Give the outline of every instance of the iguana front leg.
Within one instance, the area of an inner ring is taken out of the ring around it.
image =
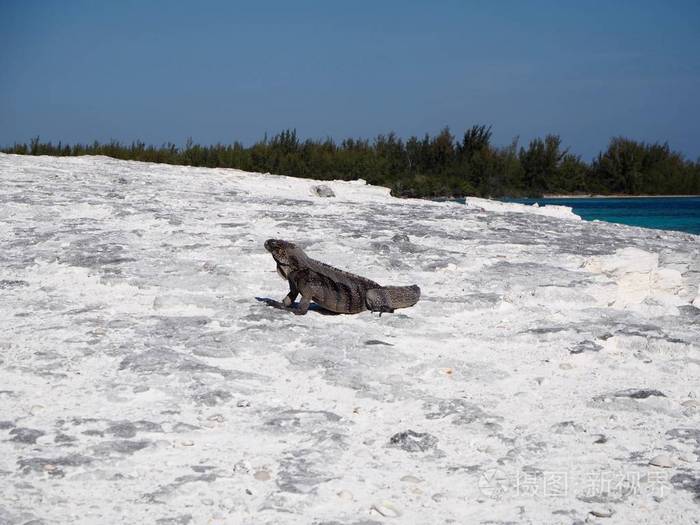
[[[295,314],[300,315],[305,315],[307,312],[309,307],[312,300],[310,293],[306,295],[302,291],[302,298],[297,307],[297,308],[292,310]]]
[[[312,291],[309,286],[308,282],[309,278],[309,270],[305,269],[288,273],[287,277],[290,289],[290,293],[285,297],[284,302],[285,306],[290,307],[298,295],[301,294],[301,300],[296,308],[289,308],[292,312],[298,315],[306,315],[312,299]]]
[[[286,297],[282,301],[285,307],[289,307],[292,305],[299,294],[296,284],[290,279],[288,280],[290,291]]]

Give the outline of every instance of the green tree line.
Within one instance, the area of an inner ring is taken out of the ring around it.
[[[346,139],[339,143],[329,138],[324,140],[301,140],[295,130],[286,130],[247,147],[238,142],[205,146],[193,143],[190,138],[183,148],[170,143],[156,147],[139,141],[128,144],[112,141],[108,143],[74,144],[43,142],[37,136],[27,144],[16,144],[2,151],[6,153],[61,156],[104,155],[119,159],[193,166],[234,168],[247,171],[264,172],[323,180],[349,180],[361,178],[372,184],[390,187],[393,195],[412,197],[457,197],[468,196],[503,197],[539,196],[546,194],[700,194],[700,161],[688,161],[681,153],[671,150],[668,144],[651,144],[620,137],[612,138],[607,148],[589,163],[564,148],[558,135],[535,138],[526,146],[518,146],[517,140],[504,147],[493,146],[491,127],[476,125],[468,129],[461,138],[455,137],[447,127],[435,136],[412,137],[404,141],[392,132],[372,139]]]

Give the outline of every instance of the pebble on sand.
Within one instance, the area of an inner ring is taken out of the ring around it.
[[[665,468],[669,468],[673,467],[673,463],[671,459],[668,455],[662,454],[656,456],[649,461],[649,465]]]
[[[349,501],[354,499],[353,495],[350,491],[346,490],[342,490],[337,493],[338,497],[344,500],[348,500]]]
[[[269,472],[265,470],[260,470],[255,472],[254,477],[256,479],[261,481],[265,481],[270,480],[271,476]]]
[[[402,477],[401,476],[400,480],[407,483],[419,483],[423,481],[419,478],[412,475],[406,475]]]
[[[394,434],[390,439],[389,446],[399,448],[409,452],[424,452],[435,447],[438,441],[436,437],[430,434],[417,432],[410,430]]]
[[[385,517],[391,517],[393,518],[401,516],[401,512],[389,501],[383,501],[381,502],[375,503],[372,505],[370,510],[375,512]]]
[[[590,511],[590,512],[593,516],[601,518],[605,518],[612,517],[614,513],[614,509],[595,509]]]
[[[335,197],[335,194],[331,188],[328,185],[323,184],[319,185],[315,185],[311,187],[311,194],[320,197],[330,198],[328,197]]]

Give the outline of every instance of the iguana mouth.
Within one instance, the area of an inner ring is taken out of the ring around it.
[[[287,241],[276,239],[267,239],[264,244],[265,249],[271,252],[277,249],[284,247],[291,249],[297,248],[295,244]]]

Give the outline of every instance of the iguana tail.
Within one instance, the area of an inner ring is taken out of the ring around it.
[[[381,312],[392,312],[398,308],[406,308],[414,305],[419,301],[421,290],[416,284],[409,286],[386,286],[368,290],[366,294],[366,305],[369,310]]]
[[[386,286],[382,288],[387,292],[392,308],[404,308],[413,306],[418,302],[421,292],[420,288],[416,285],[409,286]]]

